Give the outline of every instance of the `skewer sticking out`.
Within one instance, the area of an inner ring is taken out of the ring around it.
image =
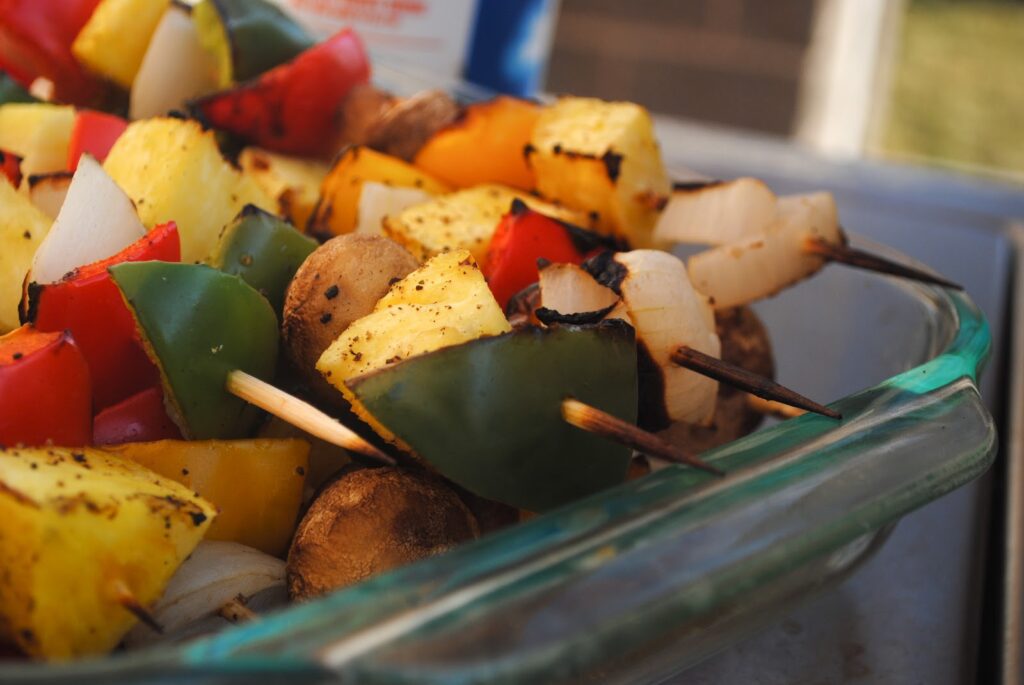
[[[663,439],[615,416],[574,399],[570,398],[564,400],[561,407],[563,419],[568,423],[582,430],[596,434],[649,455],[677,463],[685,464],[719,476],[725,476],[724,472]]]
[[[823,257],[828,260],[857,268],[937,285],[957,290],[963,290],[962,286],[928,272],[901,264],[871,253],[844,245],[838,245],[826,242],[817,238],[807,238],[803,245],[805,252]]]
[[[762,398],[793,406],[837,420],[842,418],[841,414],[773,381],[735,365],[685,346],[681,346],[671,353],[671,360],[676,364],[735,387]]]
[[[347,427],[307,402],[293,396],[243,371],[236,370],[229,373],[226,386],[228,392],[319,438],[348,450],[362,454],[389,465],[395,465],[394,459],[384,453]]]
[[[748,407],[761,414],[772,416],[784,420],[799,417],[806,413],[806,410],[800,409],[777,401],[764,399],[752,394],[748,394],[746,399]]]
[[[113,593],[114,600],[131,613],[141,622],[159,634],[163,634],[163,628],[156,620],[150,611],[138,601],[133,592],[124,581],[120,579],[116,579],[111,582],[111,589]]]
[[[218,614],[225,619],[232,623],[243,623],[258,620],[259,616],[246,605],[243,597],[240,595],[226,603],[218,610]]]

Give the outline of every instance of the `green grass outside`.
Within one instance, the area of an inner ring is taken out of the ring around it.
[[[919,0],[909,4],[893,78],[893,93],[877,149],[884,155],[1002,171],[1017,177],[1024,175],[1024,2],[927,2]]]

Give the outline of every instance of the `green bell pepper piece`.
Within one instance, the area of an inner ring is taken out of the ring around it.
[[[637,354],[633,328],[618,320],[585,327],[527,328],[438,350],[346,382],[369,412],[444,476],[478,495],[532,511],[545,511],[625,481],[631,450],[566,424],[561,417],[561,401],[570,396],[635,424],[637,410]]]
[[[218,67],[220,86],[225,88],[235,83],[251,80],[269,69],[291,60],[314,44],[313,40],[303,28],[276,6],[265,0],[203,0],[193,7],[192,16],[202,44],[215,56]]]
[[[237,276],[229,275],[203,265],[151,261],[118,264],[108,269],[137,322],[147,352],[160,370],[168,409],[188,439],[223,439],[248,437],[262,414],[256,408],[228,393],[225,388],[228,373],[239,369],[267,381],[274,373],[278,349],[278,322],[267,300]]]
[[[297,269],[317,247],[317,242],[296,230],[291,224],[253,205],[247,205],[224,231],[210,263],[214,267],[224,272],[238,276],[266,297],[280,318],[286,290]]]
[[[39,102],[39,100],[33,96],[18,83],[11,78],[7,73],[0,71],[0,105],[15,103],[30,103]]]

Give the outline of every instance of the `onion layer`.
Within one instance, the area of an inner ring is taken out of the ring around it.
[[[140,647],[166,640],[179,640],[223,627],[226,621],[217,614],[221,607],[240,596],[246,600],[256,597],[260,601],[248,601],[249,606],[255,610],[272,608],[286,602],[285,579],[285,561],[233,542],[202,541],[171,579],[163,596],[152,608],[154,618],[164,631],[162,635],[141,624],[135,626],[124,639],[126,647]]]
[[[698,290],[711,298],[716,309],[738,306],[775,294],[784,288],[816,273],[826,263],[822,257],[807,253],[804,246],[808,238],[818,238],[832,244],[842,244],[843,240],[834,199],[830,193],[809,194],[779,198],[777,218],[764,234],[702,252],[689,258],[688,267],[694,285]]]
[[[721,245],[764,234],[775,218],[777,210],[776,196],[763,181],[752,178],[740,178],[731,181],[688,184],[675,188],[667,205],[660,216],[654,232],[655,240],[661,242]]]

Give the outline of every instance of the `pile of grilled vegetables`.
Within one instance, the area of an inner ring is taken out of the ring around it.
[[[674,187],[663,166],[649,113],[637,104],[568,96],[544,105],[506,97],[466,105],[434,90],[403,98],[371,86],[370,65],[358,36],[347,30],[317,44],[291,18],[263,0],[68,0],[58,9],[34,0],[0,4],[0,432],[0,639],[30,659],[64,659],[203,633],[253,611],[320,595],[621,483],[642,471],[632,450],[565,423],[560,407],[569,397],[639,427],[691,440],[696,452],[754,430],[761,417],[739,393],[672,362],[681,345],[771,376],[773,364],[767,334],[747,305],[815,273],[825,260],[804,250],[806,241],[844,242],[830,195],[778,197],[754,178]],[[256,409],[224,389],[236,370],[275,385],[338,418],[397,462],[386,467],[362,460]],[[679,241],[711,245],[685,262],[666,250]]]

